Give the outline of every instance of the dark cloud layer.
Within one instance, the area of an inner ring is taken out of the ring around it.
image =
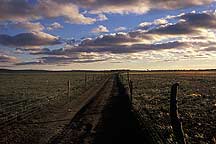
[[[31,5],[25,0],[1,0],[0,3],[0,20],[18,20],[18,21],[34,18],[37,16],[34,13],[34,7]]]
[[[94,13],[103,13],[101,12],[110,13],[136,13],[140,14],[150,10],[153,9],[174,9],[192,6],[208,4],[214,1],[215,0],[189,0],[191,1],[185,0],[178,1],[170,0],[165,0],[167,1],[161,0],[62,0],[67,3],[70,2],[72,2],[81,7],[87,8],[91,9],[91,12]],[[54,0],[60,3],[63,1],[61,0]]]
[[[108,60],[107,58],[95,59],[94,58],[94,57],[89,58],[88,56],[86,57],[81,57],[81,58],[76,56],[74,57],[58,56],[59,57],[53,56],[47,56],[49,57],[43,57],[38,59],[40,60],[32,61],[23,62],[19,63],[16,63],[17,66],[30,65],[66,65],[72,63],[90,63],[104,61]]]
[[[197,28],[203,28],[208,29],[208,28],[212,29],[216,28],[216,15],[212,13],[189,13],[176,17],[176,18],[180,20],[180,21],[175,24],[171,24],[150,30],[148,33],[155,34],[169,34],[173,35],[180,34],[190,34],[194,33],[199,32],[199,29]]]
[[[80,46],[87,47],[93,46],[91,47],[106,46],[115,45],[131,42],[139,42],[140,40],[138,38],[132,37],[129,35],[125,33],[115,33],[117,34],[109,35],[105,35],[101,37],[97,37],[97,38],[93,40],[91,39],[86,39],[81,42]]]
[[[33,5],[27,0],[0,0],[0,21],[9,21],[7,20],[16,21],[29,21],[37,19],[63,17],[67,21],[78,24],[91,24],[95,22],[97,18],[92,18],[84,16],[83,14],[79,12],[81,8],[87,9],[91,13],[135,13],[142,14],[152,9],[174,9],[192,6],[208,4],[212,3],[215,0],[183,0],[179,1],[169,0],[163,1],[165,0],[37,0]]]
[[[28,47],[35,46],[52,45],[59,44],[61,43],[58,37],[52,36],[52,35],[41,32],[33,32],[31,33],[22,33],[14,36],[4,35],[0,35],[0,44],[2,45],[16,47]]]
[[[64,49],[58,49],[50,51],[42,51],[34,54],[36,55],[40,54],[51,55],[70,55],[76,53],[80,53],[84,52],[89,53],[107,53],[120,54],[135,53],[144,51],[155,50],[171,49],[174,48],[184,47],[188,44],[187,43],[183,43],[175,41],[176,42],[171,42],[159,44],[134,44],[129,46],[125,45],[113,46],[102,46],[95,48],[82,47],[82,46],[75,47]]]
[[[0,54],[0,63],[15,63],[17,60],[17,58],[15,57],[2,54]]]
[[[65,21],[78,24],[90,24],[94,23],[97,19],[90,18],[85,16],[79,12],[79,8],[75,5],[72,3],[64,4],[66,3],[57,3],[53,0],[37,0],[35,4],[31,4],[28,0],[1,0],[0,3],[0,21],[29,21],[39,19],[48,18],[52,18],[61,17],[65,18]]]

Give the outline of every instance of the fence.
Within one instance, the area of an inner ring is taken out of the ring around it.
[[[152,115],[148,108],[142,107],[146,104],[142,101],[141,100],[135,109],[133,106],[133,83],[131,79],[130,81],[130,76],[129,72],[126,73],[121,75],[120,77],[121,79],[128,89],[129,94],[132,107],[132,111],[133,110],[144,129],[148,132],[152,139],[153,139],[154,143],[173,143],[177,142],[179,144],[185,144],[186,142],[185,143],[184,133],[182,128],[182,124],[179,117],[178,111],[177,100],[178,88],[179,84],[175,83],[177,84],[172,85],[171,89],[170,98],[170,112],[169,117],[170,115],[170,121],[167,121],[172,128],[172,135],[173,139],[168,139],[168,136],[166,136],[167,132],[161,133],[159,127],[158,129],[158,125],[160,125],[160,123],[158,123]]]
[[[55,85],[51,83],[55,80],[55,78],[47,80],[43,80],[43,85],[39,85],[41,89],[35,88],[35,91],[39,93],[44,93],[40,95],[34,94],[34,97],[32,90],[27,88],[23,88],[22,90],[24,90],[22,96],[17,96],[17,100],[15,97],[10,100],[5,99],[5,101],[1,100],[0,111],[0,128],[7,126],[9,124],[22,121],[29,118],[39,111],[46,107],[47,105],[54,106],[59,105],[63,105],[69,102],[78,95],[80,95],[83,93],[93,85],[97,84],[101,80],[106,78],[107,74],[98,74],[84,72],[84,78],[81,74],[78,79],[71,77],[68,76],[69,80],[65,78],[61,83],[61,85]],[[74,83],[77,82],[78,80],[78,83]],[[54,88],[51,87],[54,86]]]

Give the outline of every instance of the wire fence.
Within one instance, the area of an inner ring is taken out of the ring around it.
[[[90,88],[101,81],[105,79],[108,75],[107,73],[90,73],[84,72],[86,73],[80,73],[76,74],[64,73],[55,74],[51,73],[47,74],[17,74],[11,75],[11,74],[0,76],[0,126],[1,128],[6,126],[12,123],[16,122],[16,123],[21,121],[27,119],[39,111],[47,107],[47,105],[55,106],[60,105],[64,105],[69,102],[70,102],[87,91]]]
[[[146,123],[145,126],[151,126],[151,127],[165,143],[176,143],[180,138],[176,139],[174,129],[172,126],[170,115],[170,102],[171,88],[172,84],[176,83],[180,83],[179,89],[178,100],[179,120],[183,127],[185,141],[188,143],[214,143],[216,135],[216,126],[213,124],[216,119],[214,112],[216,112],[216,100],[215,102],[216,92],[215,86],[216,80],[216,73],[189,73],[185,72],[179,73],[149,73],[151,72],[143,73],[135,73],[131,72],[128,76],[128,72],[126,72],[121,74],[122,81],[128,89],[130,94],[131,81],[133,86],[132,95],[132,103],[133,107],[138,114],[140,119]]]

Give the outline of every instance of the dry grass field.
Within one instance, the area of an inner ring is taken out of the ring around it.
[[[0,128],[1,126],[0,135],[0,143],[36,143],[41,142],[43,143],[48,140],[52,136],[58,132],[63,126],[70,122],[71,117],[74,113],[80,106],[90,95],[86,93],[89,89],[93,93],[91,89],[106,78],[105,73],[101,72],[43,72],[37,71],[29,72],[25,71],[17,72],[0,72]]]
[[[139,72],[131,71],[129,74],[129,78],[133,83],[133,107],[138,111],[142,110],[147,112],[150,117],[152,126],[156,127],[157,131],[169,142],[173,142],[173,134],[169,116],[170,96],[171,86],[175,83],[179,83],[178,100],[178,106],[181,119],[186,140],[189,143],[201,143],[205,144],[210,143],[214,143],[216,138],[216,127],[215,123],[216,119],[216,71],[185,71]],[[81,95],[93,86],[100,83],[103,79],[107,77],[107,73],[103,72],[2,72],[0,75],[0,113],[1,125],[5,124],[4,122],[22,119],[22,117],[27,118],[35,113],[38,115],[39,108],[47,109],[52,109],[58,106],[62,108],[67,106],[67,103],[79,99],[83,99],[79,96]],[[125,87],[128,87],[128,78],[127,73],[121,73],[122,77],[121,77]],[[78,103],[72,107],[74,108],[80,104]],[[70,83],[70,87],[68,87],[68,80]],[[43,114],[46,115],[46,110]]]
[[[216,138],[216,127],[215,123],[216,119],[216,71],[184,71],[180,72],[130,72],[130,78],[133,82],[133,94],[134,100],[133,105],[139,109],[142,107],[148,110],[152,117],[155,125],[163,136],[172,141],[172,133],[170,124],[169,111],[170,90],[172,85],[177,82],[180,86],[178,96],[178,103],[180,116],[182,120],[184,130],[186,139],[188,143],[214,143]],[[127,79],[126,74],[124,79]]]
[[[85,75],[86,77],[86,88],[88,88],[92,84],[97,81],[101,78],[100,73],[96,73],[72,72],[56,72],[58,73],[50,72],[36,72],[28,73],[24,72],[22,73],[1,73],[0,78],[0,100],[1,104],[4,104],[12,102],[23,99],[34,99],[43,98],[48,100],[46,101],[48,101],[60,98],[60,99],[64,98],[68,96],[68,80],[70,80],[70,89],[71,96],[79,95],[84,90],[85,86]]]

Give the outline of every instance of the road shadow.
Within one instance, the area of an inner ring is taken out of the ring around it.
[[[100,121],[96,129],[97,134],[94,140],[94,144],[140,144],[149,143],[148,141],[148,137],[146,133],[144,133],[140,127],[139,123],[135,116],[131,110],[130,104],[129,97],[125,89],[118,76],[119,75],[116,75],[113,87],[112,95],[109,100],[103,111],[101,120]]]

